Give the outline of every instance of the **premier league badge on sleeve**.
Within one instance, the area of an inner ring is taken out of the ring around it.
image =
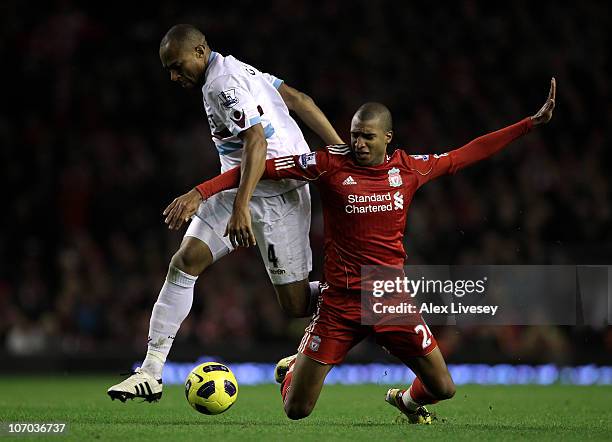
[[[388,171],[388,177],[389,183],[391,187],[399,187],[403,184],[402,178],[400,174],[400,170],[399,169],[394,167]]]
[[[227,109],[229,109],[236,105],[240,101],[236,97],[236,92],[234,88],[232,88],[221,92],[218,96],[220,104]]]
[[[302,169],[306,169],[310,166],[312,165],[316,165],[316,152],[309,152],[311,153],[306,153],[301,155],[298,160],[299,165]]]

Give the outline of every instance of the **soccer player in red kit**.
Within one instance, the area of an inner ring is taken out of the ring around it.
[[[455,386],[435,339],[419,315],[415,315],[411,325],[362,325],[361,317],[362,266],[377,265],[402,268],[405,258],[403,239],[408,208],[416,190],[429,181],[444,174],[452,174],[467,166],[492,155],[536,126],[551,120],[554,105],[556,84],[553,77],[547,102],[536,114],[508,127],[480,137],[457,149],[438,155],[410,155],[400,149],[387,156],[386,149],[392,138],[392,123],[390,111],[380,103],[367,103],[356,112],[351,123],[351,145],[334,145],[312,153],[269,159],[262,179],[278,180],[287,178],[312,181],[319,186],[323,208],[325,239],[324,278],[318,307],[299,346],[297,355],[281,360],[277,368],[286,415],[293,420],[309,416],[315,405],[327,374],[335,364],[341,363],[350,349],[367,336],[373,334],[376,341],[413,370],[417,377],[408,390],[389,389],[385,400],[403,412],[412,423],[431,423],[431,417],[425,406],[454,396]],[[198,186],[190,192],[176,199],[166,210],[170,215],[168,222],[183,221],[192,214],[191,206],[217,192],[237,186],[240,179],[240,169],[236,168]],[[234,232],[232,241],[244,242],[249,232]]]

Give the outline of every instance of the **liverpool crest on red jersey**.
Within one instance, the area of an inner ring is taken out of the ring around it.
[[[402,178],[400,174],[400,170],[399,169],[394,167],[388,171],[388,177],[389,183],[391,187],[400,187],[402,184]]]

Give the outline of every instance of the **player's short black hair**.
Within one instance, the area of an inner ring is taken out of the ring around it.
[[[178,44],[180,47],[187,46],[195,47],[199,45],[206,44],[206,40],[204,34],[194,26],[190,24],[177,24],[170,28],[163,38],[160,43],[160,47],[164,46],[170,43]]]
[[[366,120],[379,119],[383,126],[384,131],[387,132],[392,131],[392,118],[390,110],[384,105],[380,103],[376,102],[369,102],[364,104],[356,111],[355,116],[362,120]]]

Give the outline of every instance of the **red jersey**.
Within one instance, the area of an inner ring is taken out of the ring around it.
[[[340,289],[361,290],[361,266],[380,265],[399,268],[403,266],[406,256],[403,244],[403,238],[409,205],[417,189],[429,181],[444,174],[453,173],[462,168],[491,155],[528,131],[532,126],[531,118],[527,118],[516,124],[478,138],[458,149],[438,155],[410,155],[402,150],[397,150],[378,166],[361,166],[354,162],[350,147],[345,145],[334,145],[318,151],[305,154],[268,159],[262,179],[281,179],[290,178],[312,182],[320,188],[324,219],[324,279],[332,287]],[[197,187],[205,198],[224,189],[238,186],[241,171],[237,168]]]

